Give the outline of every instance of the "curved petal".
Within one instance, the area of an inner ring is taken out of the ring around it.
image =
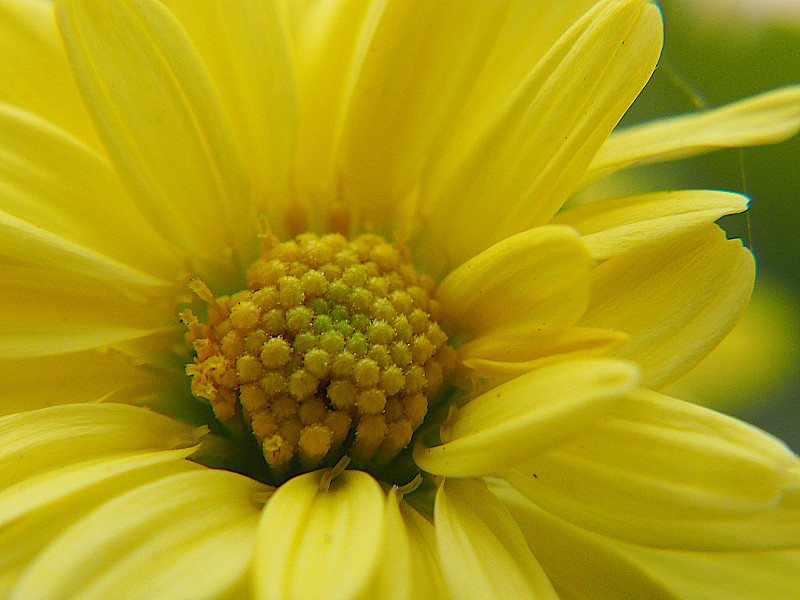
[[[56,4],[57,21],[82,94],[114,166],[135,197],[144,214],[162,235],[212,263],[219,262],[234,249],[242,257],[247,257],[255,238],[247,239],[248,224],[255,228],[250,210],[252,198],[240,148],[236,142],[232,127],[193,45],[170,12],[158,0],[63,0]]]
[[[626,543],[591,532],[554,517],[510,489],[496,487],[491,490],[498,494],[519,525],[529,545],[559,592],[564,592],[565,597],[605,597],[623,600],[653,600],[694,598],[708,600],[762,600],[766,598],[778,600],[794,600],[800,592],[800,581],[797,577],[800,567],[800,550],[748,552],[697,552],[664,550]]]
[[[531,332],[507,330],[498,331],[469,342],[458,348],[458,375],[472,381],[474,386],[486,379],[492,384],[523,375],[528,372],[554,363],[587,358],[606,356],[625,345],[630,340],[626,334],[612,330],[575,327],[560,327]]]
[[[379,564],[384,560],[381,555],[385,534],[385,494],[372,476],[360,471],[346,470],[332,481],[329,490],[321,491],[321,480],[326,471],[316,471],[298,476],[281,485],[266,506],[258,528],[254,567],[255,597],[267,600],[318,598],[322,592],[329,600],[346,600],[363,597]]]
[[[0,63],[0,101],[31,111],[72,134],[94,149],[99,150],[101,146],[93,125],[81,99],[56,28],[51,0],[0,0],[0,55],[3,59]]]
[[[120,185],[115,173],[106,159],[73,136],[31,113],[0,102],[0,227],[7,232],[0,243],[0,252],[42,264],[48,258],[61,267],[89,273],[100,272],[123,280],[152,283],[159,277],[173,279],[182,267],[180,255],[172,245],[156,234],[142,218]]]
[[[725,215],[742,212],[747,209],[748,199],[744,196],[728,192],[704,190],[687,190],[683,191],[664,192],[632,197],[627,197],[587,204],[560,213],[553,218],[552,223],[565,225],[575,228],[581,235],[581,240],[589,249],[593,258],[599,261],[613,257],[702,228]]]
[[[177,18],[191,39],[201,58],[232,122],[237,138],[241,144],[254,187],[254,196],[267,212],[274,231],[282,231],[286,198],[285,188],[288,169],[294,153],[297,123],[297,97],[285,29],[274,0],[245,0],[223,3],[213,0],[163,0],[165,4]]]
[[[648,387],[660,388],[684,373],[699,362],[732,328],[751,294],[755,273],[755,265],[751,253],[742,246],[740,240],[727,240],[723,231],[715,225],[711,224],[697,230],[605,261],[593,270],[591,304],[578,325],[619,330],[631,335],[631,341],[615,354],[619,357],[635,361],[642,369],[642,384]]]
[[[501,385],[473,399],[452,414],[442,428],[442,445],[427,448],[421,441],[414,447],[414,461],[425,471],[446,476],[474,476],[500,473],[553,445],[576,434],[595,420],[635,385],[638,373],[633,364],[608,359],[565,362],[536,370]]]
[[[641,90],[651,75],[661,50],[661,16],[656,6],[636,0],[608,0],[597,5],[560,38],[549,54],[542,59],[518,93],[497,114],[497,119],[483,134],[479,143],[457,151],[458,164],[431,165],[423,180],[420,197],[426,199],[420,206],[424,227],[420,241],[420,253],[430,256],[430,271],[438,273],[469,258],[495,242],[524,229],[547,222],[574,190],[576,179],[580,177],[594,154]]]
[[[120,282],[102,280],[25,265],[9,264],[0,261],[0,277],[4,283],[4,292],[0,299],[0,358],[13,359],[79,351],[144,337],[160,331],[174,329],[178,340],[180,335],[178,326],[175,322],[175,301],[169,289],[146,286],[126,285]]]
[[[754,427],[718,413],[645,390],[637,390],[572,439],[529,460],[523,471],[513,471],[503,475],[513,486],[545,510],[583,527],[612,537],[648,546],[688,550],[732,551],[795,548],[800,538],[800,459],[782,443]]]
[[[388,2],[384,0],[353,0],[346,2],[327,0],[320,2],[297,2],[293,0],[280,0],[279,6],[287,27],[291,52],[297,80],[299,124],[296,161],[293,172],[298,193],[297,202],[302,223],[294,223],[297,234],[304,229],[317,230],[331,230],[332,206],[339,192],[335,158],[338,150],[347,109],[359,71],[365,59],[367,48]]]
[[[557,596],[545,574],[530,551],[520,530],[508,512],[480,480],[446,479],[437,492],[434,510],[437,538],[445,578],[453,596],[460,599],[483,600],[490,598],[508,598],[538,600],[557,600]]]
[[[720,148],[748,146],[776,143],[794,135],[800,130],[800,84],[764,93],[717,108],[694,114],[683,115],[627,128],[614,132],[600,149],[583,178],[582,186],[596,179],[632,165],[660,162],[696,155]]]
[[[342,200],[355,213],[350,232],[363,230],[365,224],[376,224],[380,232],[392,233],[392,228],[409,229],[398,224],[398,201],[406,196],[418,180],[423,164],[434,142],[454,118],[493,46],[509,6],[506,2],[395,2],[386,3],[368,43],[353,86],[342,131],[340,154],[336,167],[341,171]]]
[[[14,589],[15,598],[32,600],[41,598],[82,600],[112,598],[122,589],[129,599],[211,600],[230,591],[245,577],[251,559],[259,508],[252,500],[255,494],[264,493],[266,486],[236,473],[204,469],[161,479],[124,494],[106,503],[75,524],[57,538],[37,557]]]
[[[515,333],[534,332],[564,325],[571,325],[584,313],[589,300],[589,275],[593,261],[573,230],[567,227],[544,226],[531,229],[508,238],[494,245],[452,271],[437,288],[436,297],[442,307],[446,320],[444,324],[451,331],[467,333],[471,338],[493,334],[500,329],[511,330]]]
[[[441,568],[441,562],[436,539],[436,529],[432,523],[406,502],[401,502],[400,508],[408,534],[412,569],[411,584],[411,599],[423,598],[433,600],[449,600],[450,598]]]

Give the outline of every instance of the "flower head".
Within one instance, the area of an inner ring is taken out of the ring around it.
[[[570,205],[567,200],[593,180],[632,165],[699,153],[717,147],[777,142],[800,129],[800,90],[796,86],[699,114],[611,132],[652,74],[661,50],[661,18],[656,6],[639,0],[528,2],[73,0],[45,1],[1,0],[4,60],[0,89],[0,231],[4,418],[0,419],[0,594],[13,598],[415,598],[796,597],[800,541],[800,459],[781,443],[746,424],[660,394],[656,390],[695,365],[729,330],[749,296],[754,274],[752,255],[713,224],[721,216],[746,209],[746,198],[731,193],[689,190]]]

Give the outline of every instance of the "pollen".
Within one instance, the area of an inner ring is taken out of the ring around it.
[[[270,235],[262,240],[260,257],[247,269],[247,289],[230,296],[215,297],[204,283],[195,279],[191,286],[207,305],[208,323],[202,322],[190,309],[180,314],[187,328],[186,339],[197,355],[186,369],[194,396],[210,404],[217,418],[224,424],[236,419],[244,421],[260,445],[268,466],[282,473],[318,468],[348,455],[357,465],[387,464],[406,447],[428,411],[429,399],[436,393],[455,363],[455,353],[435,318],[439,312],[433,280],[415,271],[407,249],[375,235],[363,235],[350,241],[338,234],[303,234],[285,243]]]

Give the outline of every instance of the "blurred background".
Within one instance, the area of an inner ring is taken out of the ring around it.
[[[719,151],[703,156],[656,167],[642,167],[624,182],[615,182],[633,192],[650,189],[707,188],[742,192],[751,198],[749,213],[727,217],[720,222],[731,237],[740,237],[754,253],[758,262],[757,288],[740,324],[710,357],[667,391],[679,397],[704,404],[760,425],[800,451],[800,135],[780,145]],[[659,67],[647,88],[626,116],[623,124],[719,105],[772,88],[800,82],[800,0],[660,0],[666,31],[665,47]]]

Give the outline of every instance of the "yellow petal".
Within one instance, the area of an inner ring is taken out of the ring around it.
[[[0,487],[6,487],[24,479],[77,462],[91,460],[115,454],[154,452],[173,449],[194,447],[198,440],[193,427],[145,409],[121,404],[75,404],[47,408],[0,418]]]
[[[279,5],[286,25],[297,80],[299,125],[296,164],[294,168],[295,184],[299,192],[298,202],[308,207],[307,216],[311,230],[329,227],[328,218],[331,212],[331,202],[338,194],[338,176],[335,160],[348,104],[352,95],[354,84],[371,38],[387,4],[386,0],[364,0],[312,2],[297,2],[293,0],[281,0]]]
[[[264,493],[266,486],[236,473],[204,469],[161,479],[120,496],[101,506],[63,533],[40,554],[14,589],[16,599],[42,599],[100,600],[118,595],[121,589],[129,599],[198,600],[217,598],[240,586],[251,560],[259,509],[252,499],[255,494]]]
[[[397,489],[393,487],[389,490],[387,497],[384,524],[385,528],[384,543],[372,581],[363,595],[371,600],[410,600],[414,598],[411,594],[415,574],[412,570],[411,542],[408,529],[402,515],[399,504],[402,500],[397,494]]]
[[[266,506],[258,528],[258,539],[254,559],[255,594],[257,598],[273,600],[317,599],[322,594],[330,600],[361,599],[383,558],[380,554],[385,536],[385,494],[372,476],[360,471],[346,470],[332,481],[328,491],[320,490],[320,481],[325,471],[316,471],[298,476],[281,485]]]
[[[446,600],[450,598],[441,568],[441,562],[436,539],[436,529],[431,522],[406,502],[402,502],[400,507],[408,535],[412,570],[410,585],[412,591],[411,596],[414,600],[423,598],[431,600]]]
[[[285,30],[273,0],[245,0],[223,3],[213,0],[166,0],[165,4],[178,19],[196,48],[227,112],[231,117],[236,135],[242,146],[254,187],[254,197],[260,200],[269,199],[264,205],[274,230],[282,224],[280,210],[287,199],[284,190],[289,164],[293,156],[297,123],[297,99]]]
[[[800,459],[778,440],[749,425],[710,410],[641,389],[627,397],[593,425],[561,445],[530,459],[523,470],[506,473],[504,477],[533,502],[563,519],[608,536],[650,546],[676,549],[734,551],[796,547],[800,536]]]
[[[462,408],[457,410],[442,427],[443,445],[428,447],[419,441],[414,449],[414,460],[422,469],[435,474],[455,477],[494,474],[520,463],[551,445],[572,436],[593,422],[635,384],[639,372],[629,363],[607,359],[565,362],[535,370],[501,385],[471,400]]]
[[[800,592],[800,550],[748,552],[698,552],[663,550],[626,543],[582,529],[551,515],[508,488],[493,487],[492,491],[500,497],[519,525],[529,545],[558,590],[565,590],[567,597],[617,598],[621,600],[650,600],[700,598],[711,600],[764,600],[795,600]]]
[[[656,6],[635,0],[621,1],[609,0],[598,4],[567,32],[541,61],[517,94],[497,112],[497,119],[483,133],[478,144],[458,153],[459,163],[432,166],[423,182],[419,195],[426,200],[420,206],[425,225],[420,250],[430,257],[431,271],[440,272],[473,256],[493,243],[524,229],[547,222],[575,188],[576,179],[580,177],[594,154],[649,79],[661,50],[661,16]]]
[[[0,243],[0,252],[44,265],[48,260],[62,268],[102,274],[129,281],[154,282],[159,277],[173,279],[182,267],[180,255],[144,221],[120,185],[107,159],[64,131],[31,113],[0,102],[0,194],[3,198],[0,225],[5,232]]]
[[[164,364],[163,356],[152,356],[148,344],[153,342],[162,349],[175,341],[171,331],[166,340],[157,337],[133,341],[131,351],[124,345],[119,349],[104,348],[48,355],[38,355],[25,358],[0,360],[0,370],[3,374],[3,384],[0,390],[0,415],[10,414],[62,404],[95,402],[101,400],[136,404],[136,399],[147,393],[165,394],[173,406],[177,405],[175,399],[186,393],[182,387],[184,365],[176,360],[174,364]],[[158,371],[149,367],[154,364],[160,365]]]
[[[251,195],[240,148],[236,142],[231,124],[193,46],[173,16],[157,0],[65,0],[56,4],[56,17],[82,94],[113,164],[151,223],[162,235],[210,262],[219,261],[232,246],[241,256],[249,255],[249,226],[254,228],[250,213]]]
[[[453,596],[460,599],[484,600],[488,598],[543,599],[557,600],[557,596],[545,574],[530,551],[520,530],[508,512],[480,480],[446,479],[437,492],[434,513],[438,545],[441,554],[444,575]]]
[[[29,110],[69,132],[96,150],[101,147],[90,118],[81,100],[56,28],[52,10],[52,3],[48,0],[0,0],[0,55],[3,59],[0,63],[0,101]]]
[[[575,526],[551,515],[523,497],[512,488],[492,486],[492,490],[502,501],[517,523],[534,555],[540,563],[558,591],[566,598],[612,598],[620,600],[678,600],[683,597],[673,596],[653,577],[617,549],[615,540],[611,540]]]
[[[630,339],[627,335],[613,330],[576,327],[556,327],[539,331],[511,330],[494,331],[469,342],[458,348],[458,374],[475,382],[479,380],[504,381],[550,364],[567,360],[605,356],[622,347]]]
[[[386,3],[360,58],[343,128],[338,168],[342,171],[343,201],[352,207],[355,217],[351,225],[354,231],[362,229],[364,223],[377,223],[380,231],[401,227],[394,212],[399,200],[405,197],[417,182],[425,160],[437,138],[454,119],[493,45],[508,8],[507,2],[479,2],[457,3],[416,1]]]
[[[581,234],[581,241],[586,244],[595,260],[604,260],[702,227],[717,220],[724,215],[741,212],[747,209],[748,199],[741,195],[727,192],[699,190],[682,191],[658,193],[586,204],[577,208],[565,211],[555,216],[552,222],[573,227]]]
[[[467,333],[471,337],[490,334],[501,328],[521,334],[574,323],[585,310],[589,295],[589,273],[593,264],[587,250],[579,241],[574,231],[566,227],[545,226],[532,229],[503,240],[466,262],[448,275],[437,290],[437,299],[441,303],[447,330]]]
[[[0,264],[0,274],[5,290],[0,299],[0,357],[14,359],[85,350],[147,336],[159,331],[173,329],[179,334],[175,323],[174,300],[170,299],[169,289],[146,286],[125,285],[121,282],[98,280],[74,274],[15,264]]]
[[[755,273],[753,257],[737,240],[727,240],[718,226],[711,224],[693,232],[613,258],[601,264],[593,271],[591,305],[578,325],[619,330],[631,335],[631,341],[615,354],[634,361],[642,368],[643,386],[659,388],[680,376],[696,364],[730,331],[749,298]]]
[[[764,93],[717,108],[694,114],[683,115],[620,130],[612,134],[600,150],[584,176],[583,186],[597,178],[632,165],[670,160],[699,154],[720,148],[759,145],[779,142],[797,133],[800,128],[800,86],[795,85]]]
[[[106,476],[84,480],[85,484],[59,494],[52,495],[43,502],[31,503],[29,511],[18,515],[11,521],[4,521],[0,530],[0,547],[4,548],[0,556],[0,597],[7,598],[10,593],[10,589],[21,576],[25,569],[46,545],[75,522],[82,518],[101,504],[125,492],[150,482],[178,473],[201,469],[200,465],[180,458],[181,451],[142,454],[126,461],[109,460],[110,468]],[[25,485],[18,485],[2,495],[12,506],[15,502],[14,493],[25,490]],[[79,480],[82,475],[80,470],[74,468],[74,476]],[[169,455],[173,456],[171,460],[159,460]]]

